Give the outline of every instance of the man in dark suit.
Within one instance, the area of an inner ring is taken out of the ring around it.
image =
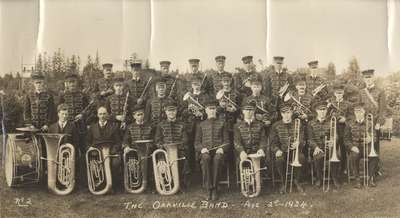
[[[100,106],[97,111],[98,122],[91,124],[88,130],[87,141],[87,147],[95,147],[101,149],[104,147],[110,147],[110,155],[119,154],[121,150],[121,138],[119,126],[115,122],[111,122],[108,118],[109,117],[109,113],[106,107]],[[111,157],[112,175],[112,179],[114,184],[118,184],[114,188],[118,187],[120,184],[121,166],[121,162],[120,157]]]

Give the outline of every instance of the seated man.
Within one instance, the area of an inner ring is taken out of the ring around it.
[[[217,193],[218,181],[218,175],[220,167],[224,158],[224,154],[228,151],[229,147],[229,142],[228,131],[224,121],[216,118],[217,108],[218,101],[214,100],[209,100],[205,105],[205,109],[207,116],[207,120],[201,121],[196,130],[196,134],[195,145],[197,156],[200,161],[203,179],[203,188],[205,188],[208,193],[207,200],[216,200],[218,197]]]
[[[145,110],[143,106],[139,104],[134,106],[132,110],[134,120],[133,123],[128,126],[127,130],[124,135],[122,147],[123,147],[124,151],[129,148],[136,149],[138,155],[138,159],[141,160],[140,165],[142,174],[146,175],[146,177],[142,179],[142,185],[146,186],[148,182],[148,160],[146,157],[150,156],[153,149],[150,145],[154,144],[152,142],[146,143],[135,143],[143,140],[153,140],[154,134],[154,129],[150,122],[145,122],[144,115],[144,110]],[[145,157],[146,159],[141,159]]]
[[[361,188],[361,183],[359,175],[359,164],[362,157],[366,155],[368,160],[368,164],[365,168],[365,170],[368,170],[368,175],[365,171],[363,174],[369,178],[365,178],[364,185],[367,185],[368,182],[371,187],[376,187],[375,179],[375,175],[378,163],[378,156],[374,157],[369,155],[371,150],[371,144],[372,140],[376,141],[377,137],[375,133],[372,139],[371,130],[374,131],[373,127],[369,127],[366,133],[366,119],[364,105],[361,101],[354,106],[354,110],[355,120],[350,121],[345,132],[345,145],[348,151],[350,151],[350,162],[356,178],[356,188]]]
[[[120,154],[121,144],[121,138],[120,134],[119,127],[115,122],[108,121],[109,117],[109,113],[105,106],[100,106],[97,111],[98,122],[91,124],[88,130],[87,141],[87,147],[95,147],[101,149],[104,147],[110,147],[110,155],[116,154]],[[116,188],[120,185],[121,174],[120,165],[120,158],[115,157],[111,157],[111,162],[112,168],[111,170],[113,183],[117,185],[113,187]]]
[[[275,165],[277,169],[279,175],[282,181],[282,185],[280,189],[280,193],[282,194],[286,192],[288,177],[288,172],[293,166],[293,182],[299,192],[305,192],[301,186],[298,181],[300,177],[301,168],[304,164],[305,160],[304,154],[300,151],[304,149],[305,144],[304,135],[305,131],[302,125],[296,126],[295,124],[295,120],[292,119],[293,113],[292,109],[290,105],[286,103],[280,108],[282,119],[274,124],[271,128],[270,137],[271,148],[275,155]],[[294,165],[293,154],[297,154],[298,162],[299,160],[300,165]],[[296,152],[296,148],[299,148],[298,152]],[[301,128],[297,130],[295,127]],[[289,164],[289,160],[291,161]]]

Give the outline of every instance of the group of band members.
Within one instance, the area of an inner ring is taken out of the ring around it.
[[[337,145],[340,162],[332,165],[332,179],[334,187],[338,189],[340,174],[346,171],[346,159],[348,157],[356,178],[355,185],[360,188],[359,164],[363,153],[363,141],[371,142],[371,136],[366,133],[365,121],[367,114],[373,114],[376,132],[375,147],[379,154],[379,129],[384,120],[385,97],[382,90],[374,85],[374,70],[362,71],[365,86],[359,88],[357,102],[349,102],[346,98],[346,81],[327,81],[319,74],[318,61],[309,62],[308,73],[290,72],[283,65],[284,57],[274,57],[274,64],[260,72],[256,72],[252,56],[242,57],[244,67],[235,73],[225,71],[225,56],[215,56],[216,70],[202,73],[199,68],[200,59],[189,59],[190,73],[175,75],[169,72],[171,61],[160,61],[160,72],[148,72],[142,70],[140,61],[131,64],[131,79],[127,80],[113,75],[112,64],[107,63],[103,65],[103,77],[98,81],[90,96],[84,93],[79,85],[79,75],[73,72],[67,74],[64,81],[65,89],[59,94],[58,103],[55,98],[46,88],[45,78],[40,72],[32,75],[34,91],[27,96],[24,107],[24,118],[26,123],[45,132],[69,134],[64,140],[77,147],[78,178],[85,184],[85,151],[91,146],[95,147],[110,146],[111,153],[120,154],[129,147],[135,147],[142,157],[149,156],[156,148],[160,148],[169,143],[179,143],[178,156],[187,158],[180,162],[179,170],[184,188],[190,188],[193,173],[200,169],[204,189],[208,199],[218,199],[218,184],[222,168],[230,164],[232,169],[237,169],[238,161],[247,159],[249,154],[257,154],[265,156],[265,163],[271,166],[272,161],[279,178],[282,182],[280,193],[286,192],[283,182],[288,174],[285,162],[293,159],[289,152],[300,149],[298,160],[302,167],[295,167],[293,174],[293,183],[299,192],[305,192],[300,182],[300,175],[308,160],[312,160],[316,175],[316,186],[321,187],[324,156],[327,156],[325,138],[329,135],[331,116],[337,118]],[[122,161],[117,158],[112,158],[112,173],[114,181],[121,181],[121,173]],[[378,160],[369,160],[370,185],[374,186],[378,168]],[[146,139],[154,141],[153,146],[142,147],[133,142]],[[148,161],[141,161],[142,171],[149,171],[150,167]],[[300,121],[298,139],[295,131],[296,121]],[[334,148],[333,143],[329,143],[328,150]]]

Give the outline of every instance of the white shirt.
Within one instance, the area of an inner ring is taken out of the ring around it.
[[[102,127],[106,126],[107,122],[108,121],[101,122],[100,120],[99,123],[100,127]]]
[[[60,128],[63,129],[65,128],[63,127],[65,127],[67,122],[65,121],[63,122],[59,121],[59,123],[58,123]]]

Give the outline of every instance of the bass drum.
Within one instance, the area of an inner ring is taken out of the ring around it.
[[[6,155],[5,166],[5,173],[7,185],[10,187],[16,187],[23,186],[29,184],[37,183],[40,181],[41,163],[40,157],[41,155],[40,149],[37,138],[30,134],[25,134],[8,134]]]

